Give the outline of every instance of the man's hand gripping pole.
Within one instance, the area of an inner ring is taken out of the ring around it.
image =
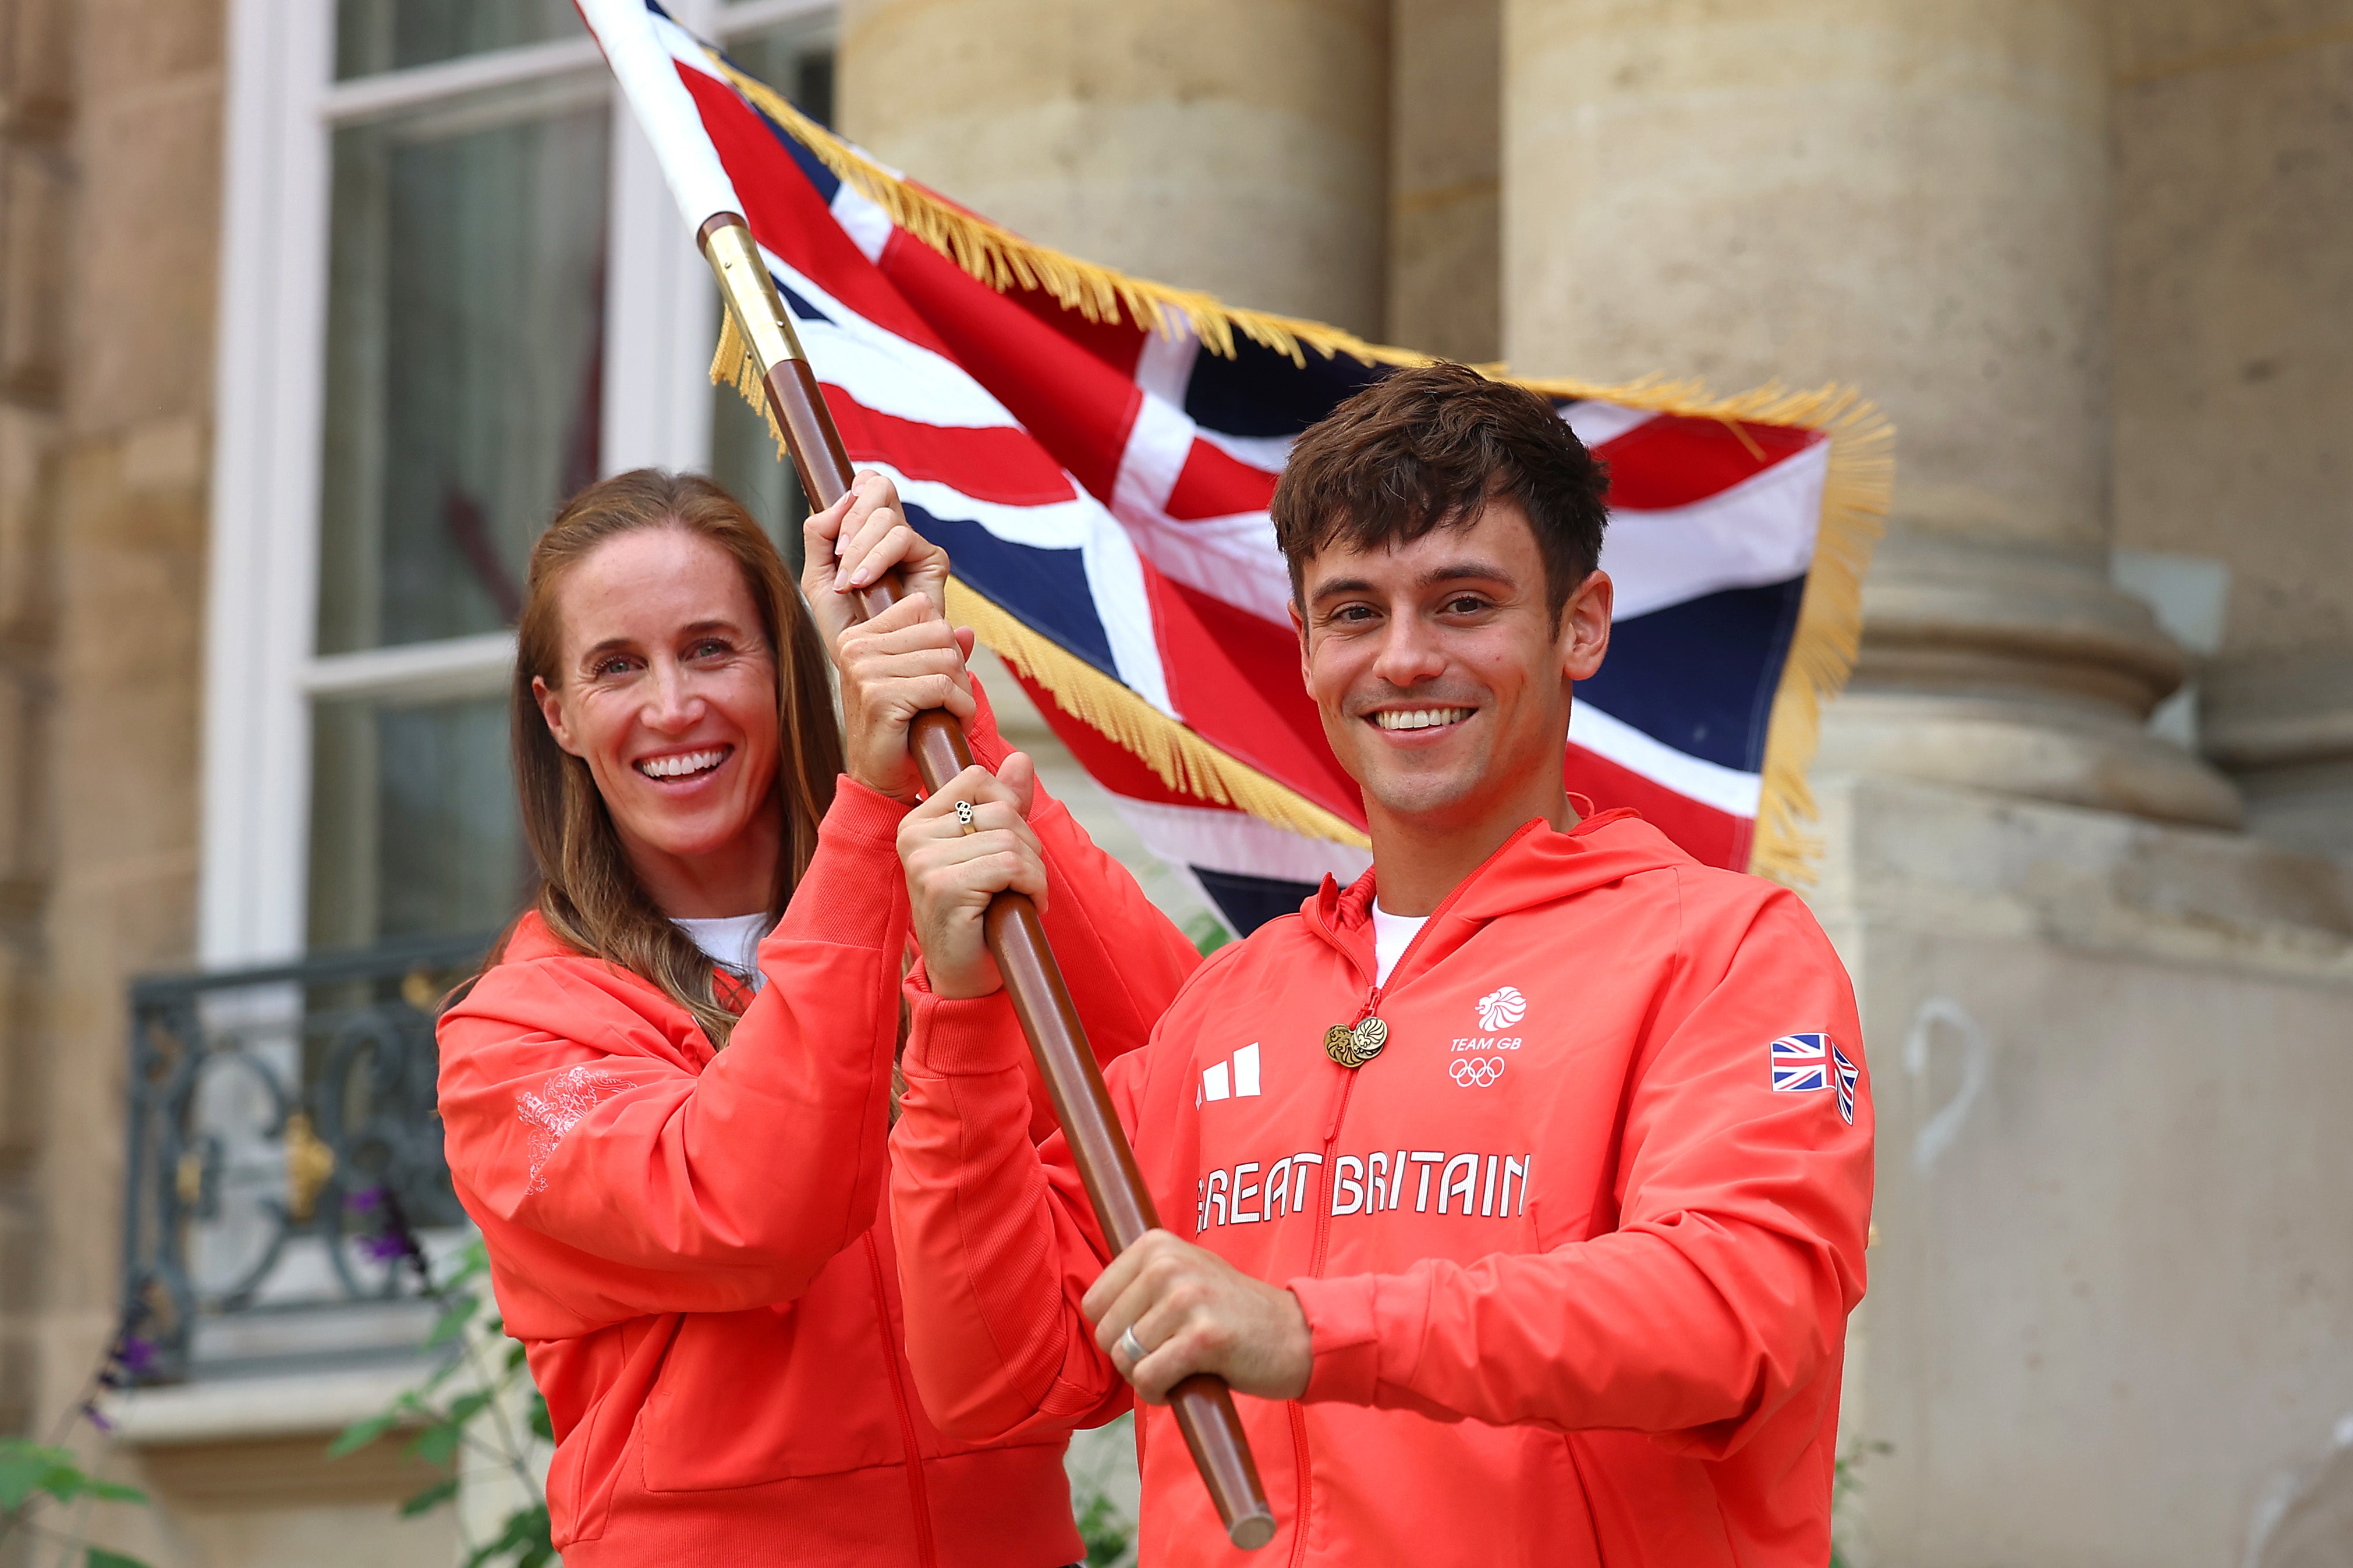
[[[1115,1250],[1124,1250],[1159,1222],[1031,900],[1010,890],[996,895],[984,917],[984,937],[1031,1047],[1099,1222]],[[805,493],[818,510],[829,506],[849,488],[853,476],[842,443],[749,228],[739,214],[720,213],[702,224],[698,238],[738,330],[751,350]],[[1227,1385],[1215,1376],[1198,1373],[1171,1390],[1171,1407],[1231,1541],[1244,1550],[1264,1546],[1273,1535],[1273,1519]],[[936,791],[974,761],[961,723],[944,710],[917,714],[910,727],[910,744],[926,791]],[[901,584],[892,574],[858,595],[863,616],[875,616],[897,601]]]

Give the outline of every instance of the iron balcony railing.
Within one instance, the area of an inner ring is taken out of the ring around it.
[[[490,939],[478,936],[406,942],[232,971],[142,978],[132,985],[123,1284],[126,1325],[141,1345],[142,1380],[167,1383],[198,1373],[332,1364],[414,1353],[434,1317],[395,1237],[415,1234],[429,1250],[463,1244],[467,1223],[451,1186],[437,1111],[434,1020],[441,996],[475,967]]]

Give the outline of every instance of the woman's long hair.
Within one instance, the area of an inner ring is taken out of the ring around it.
[[[573,498],[537,541],[530,556],[512,700],[512,742],[522,826],[541,879],[536,910],[556,940],[646,978],[690,1012],[715,1047],[724,1047],[737,1016],[714,995],[712,962],[651,900],[634,871],[587,763],[557,745],[533,689],[534,679],[561,683],[560,586],[570,569],[607,541],[642,529],[678,528],[712,542],[730,555],[740,568],[776,662],[780,752],[774,786],[774,807],[781,821],[779,868],[768,913],[777,917],[816,850],[818,830],[844,761],[822,645],[771,540],[738,501],[705,478],[644,468],[599,480]]]

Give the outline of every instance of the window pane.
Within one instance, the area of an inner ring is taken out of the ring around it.
[[[728,42],[725,52],[739,68],[783,93],[800,110],[830,128],[834,111],[834,49],[829,38],[830,19],[788,24],[740,36]]]
[[[527,547],[563,499],[595,478],[598,460],[609,89],[601,79],[586,77],[458,100],[335,133],[318,648],[332,654],[492,630],[514,619]]]
[[[364,699],[322,702],[315,712],[309,924],[312,947],[355,946],[400,936],[483,931],[500,927],[518,910],[531,881],[509,763],[507,709],[502,698],[412,705]]]
[[[791,463],[781,458],[763,415],[754,410],[731,384],[714,388],[711,474],[713,480],[741,501],[771,536],[797,579],[804,557],[801,526],[809,510]]]
[[[422,65],[505,47],[586,34],[571,0],[337,0],[337,73],[339,79]]]

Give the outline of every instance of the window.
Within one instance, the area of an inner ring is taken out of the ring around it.
[[[203,950],[215,962],[497,927],[518,908],[529,883],[505,750],[512,634],[528,546],[565,497],[597,476],[647,464],[712,470],[797,554],[800,498],[760,418],[704,377],[718,310],[706,271],[570,0],[241,0],[232,20],[231,122],[208,634]],[[801,0],[705,1],[672,11],[822,119],[831,115],[831,6]]]

